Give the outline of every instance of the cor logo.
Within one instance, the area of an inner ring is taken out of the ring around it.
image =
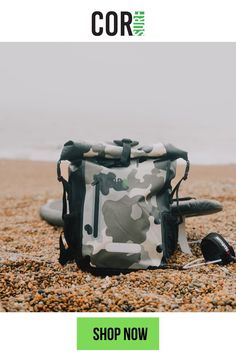
[[[133,13],[126,11],[122,11],[118,13],[114,11],[110,11],[106,13],[102,13],[101,11],[94,11],[92,14],[92,28],[91,28],[93,36],[100,36],[105,34],[109,36],[114,36],[118,35],[123,36],[143,36],[145,32],[145,11],[136,11]]]

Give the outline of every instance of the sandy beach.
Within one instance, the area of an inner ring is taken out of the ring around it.
[[[5,311],[124,311],[236,311],[236,263],[225,266],[212,265],[185,271],[171,270],[157,270],[139,271],[124,275],[102,277],[94,276],[89,273],[81,272],[74,263],[62,267],[58,262],[58,255],[59,251],[58,242],[60,229],[49,225],[39,217],[38,210],[48,199],[61,198],[61,185],[56,181],[55,164],[50,162],[44,162],[0,160],[1,183],[0,196],[0,269],[1,274],[0,285],[0,310]],[[210,232],[214,231],[221,233],[236,249],[236,165],[225,166],[192,166],[188,180],[181,189],[181,196],[191,195],[200,198],[216,199],[223,204],[224,210],[219,213],[186,220],[189,239],[194,240],[200,239]],[[182,264],[195,259],[200,255],[199,248],[196,244],[193,249],[193,256],[184,255],[178,251],[172,258],[170,262]]]

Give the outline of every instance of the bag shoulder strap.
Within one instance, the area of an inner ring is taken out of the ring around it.
[[[67,180],[61,175],[61,169],[60,167],[61,161],[60,159],[57,163],[57,177],[58,181],[62,183],[63,189],[63,199],[62,197],[63,204],[62,213],[62,217],[64,220],[64,216],[67,212],[67,196],[69,193],[69,184]]]

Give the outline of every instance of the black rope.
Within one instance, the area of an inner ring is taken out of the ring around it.
[[[178,225],[179,223],[180,225],[183,221],[183,217],[182,214],[180,210],[179,203],[180,198],[179,197],[179,189],[182,182],[183,181],[187,180],[190,167],[190,163],[188,159],[186,162],[186,165],[184,175],[179,181],[176,185],[172,191],[171,196],[171,204],[172,204],[174,199],[174,195],[176,195],[176,199],[175,197],[177,209],[179,217]]]

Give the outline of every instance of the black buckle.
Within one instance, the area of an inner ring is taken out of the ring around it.
[[[186,162],[185,174],[184,172],[183,180],[186,180],[188,178],[188,174],[190,169],[190,162],[188,159]]]
[[[137,141],[132,141],[132,140],[128,138],[124,138],[121,140],[113,140],[113,142],[117,145],[122,147],[125,144],[127,144],[131,146],[132,147],[137,145],[140,143]]]
[[[61,168],[60,167],[61,161],[60,159],[57,163],[57,178],[59,182],[61,182],[63,178],[61,174]]]

